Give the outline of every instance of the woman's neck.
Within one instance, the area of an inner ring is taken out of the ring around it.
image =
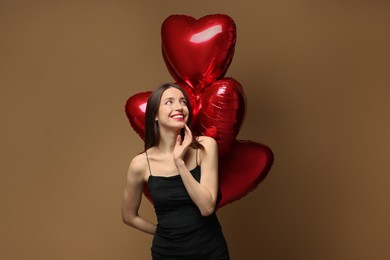
[[[176,139],[177,137],[180,133],[180,131],[176,132],[170,131],[161,131],[163,129],[160,129],[160,138],[157,148],[163,153],[172,153],[176,143]]]

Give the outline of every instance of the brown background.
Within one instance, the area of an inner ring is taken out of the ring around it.
[[[16,259],[93,260],[104,259],[150,259],[151,237],[122,224],[120,209],[125,175],[130,158],[142,150],[142,143],[129,124],[123,110],[124,103],[130,95],[152,89],[161,83],[172,80],[163,62],[160,50],[160,25],[170,14],[187,14],[199,18],[207,14],[226,13],[236,21],[238,33],[235,56],[227,74],[242,83],[247,97],[247,115],[238,138],[264,143],[271,147],[275,154],[275,163],[264,183],[246,197],[220,210],[219,214],[233,259],[390,259],[390,222],[389,192],[390,184],[390,118],[389,36],[390,6],[387,1],[327,1],[191,0],[127,1],[122,0],[92,1],[20,1],[2,0],[0,4],[0,113],[1,117],[0,176],[0,259]],[[154,221],[154,213],[150,203],[145,200],[140,213]]]

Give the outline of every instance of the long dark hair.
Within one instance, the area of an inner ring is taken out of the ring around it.
[[[178,85],[173,83],[166,83],[161,85],[152,92],[148,99],[145,114],[145,140],[144,147],[145,151],[154,146],[159,144],[160,136],[158,124],[155,119],[158,113],[161,99],[162,95],[164,91],[170,88],[175,88],[181,91],[186,101],[187,106],[189,111],[187,125],[191,130],[192,117],[193,117],[191,105],[188,96],[184,90]],[[191,146],[194,148],[200,148],[202,147],[194,137]],[[182,132],[182,138],[184,134],[184,128]]]

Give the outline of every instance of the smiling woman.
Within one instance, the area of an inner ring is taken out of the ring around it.
[[[190,129],[192,118],[192,110],[186,93],[178,86],[174,84],[164,84],[151,93],[147,103],[145,117],[145,151],[132,159],[129,167],[125,189],[122,210],[123,221],[130,226],[146,233],[154,235],[151,251],[154,260],[163,259],[229,259],[228,248],[218,219],[215,212],[218,187],[218,155],[217,144],[215,140],[206,136],[194,137]],[[157,216],[157,226],[138,215],[143,189],[147,185]]]
[[[155,120],[158,121],[163,122],[164,118],[164,115],[169,117],[166,118],[171,118],[178,121],[185,122],[185,120],[188,114],[188,111],[187,102],[181,91],[175,88],[168,88],[163,94],[161,98],[162,100],[161,104],[159,108],[159,114],[157,115]]]

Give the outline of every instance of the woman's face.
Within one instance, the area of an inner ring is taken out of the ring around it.
[[[182,92],[175,88],[171,87],[164,91],[161,97],[158,113],[156,117],[156,121],[157,119],[160,127],[164,126],[178,128],[182,129],[187,122],[189,111],[187,106],[187,102]]]

